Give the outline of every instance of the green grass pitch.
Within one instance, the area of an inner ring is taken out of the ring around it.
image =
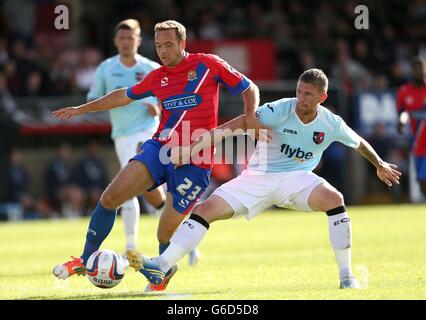
[[[143,299],[147,300],[170,299],[319,299],[426,299],[426,205],[394,205],[390,206],[364,206],[347,208],[352,220],[353,237],[352,260],[353,270],[365,287],[361,290],[338,290],[338,271],[328,239],[327,217],[322,213],[301,213],[284,210],[273,210],[265,212],[248,222],[244,219],[214,222],[200,247],[203,254],[199,264],[191,270],[185,257],[180,263],[180,270],[172,280],[166,293],[143,293],[147,282],[142,275],[132,270],[127,270],[122,282],[114,288],[108,290],[96,288],[84,277],[73,277],[65,281],[56,280],[50,272],[55,264],[68,260],[69,256],[81,254],[89,219],[6,223],[0,224],[0,299]],[[142,215],[140,223],[139,248],[148,255],[157,255],[156,233],[157,218]],[[124,229],[122,221],[118,217],[114,228],[102,247],[112,249],[121,253],[124,246]]]

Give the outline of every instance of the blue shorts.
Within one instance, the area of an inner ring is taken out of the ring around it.
[[[151,191],[164,183],[167,183],[167,191],[170,192],[173,198],[173,207],[180,213],[186,215],[192,208],[209,185],[210,181],[211,170],[201,168],[192,164],[182,166],[175,169],[173,163],[163,164],[160,160],[160,156],[164,158],[170,155],[170,151],[166,152],[165,149],[161,150],[164,145],[157,141],[150,139],[145,142],[140,148],[137,155],[129,161],[136,160],[142,162],[148,169],[154,181],[154,185],[147,190]]]
[[[416,169],[416,174],[417,180],[426,180],[426,156],[414,156],[415,167]]]

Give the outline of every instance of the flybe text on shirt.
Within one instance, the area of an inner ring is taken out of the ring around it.
[[[313,153],[311,152],[306,152],[302,150],[298,147],[296,150],[296,148],[292,148],[290,145],[286,144],[282,144],[281,147],[281,152],[288,156],[288,158],[292,158],[293,156],[297,158],[302,159],[308,160],[312,159],[313,155]]]

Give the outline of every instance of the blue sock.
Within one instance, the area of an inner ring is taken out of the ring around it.
[[[84,265],[92,253],[99,249],[100,246],[110,232],[114,224],[116,215],[116,210],[107,209],[103,207],[100,201],[99,201],[91,217],[88,230],[86,237],[86,242],[84,248],[83,254],[81,255]]]
[[[159,255],[161,255],[167,248],[170,244],[170,242],[166,242],[168,243],[159,243]]]

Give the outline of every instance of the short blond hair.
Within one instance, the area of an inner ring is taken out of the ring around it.
[[[320,69],[313,68],[305,71],[302,73],[298,80],[307,83],[311,84],[317,88],[320,92],[327,92],[328,88],[328,79],[325,73]]]
[[[136,31],[139,36],[141,32],[141,31],[139,22],[135,19],[126,19],[121,21],[116,25],[115,29],[115,33],[116,33],[120,30],[124,29],[125,30],[132,30]]]
[[[154,30],[155,32],[168,30],[171,29],[175,29],[177,38],[180,41],[186,40],[186,28],[180,23],[174,20],[168,20],[166,21],[160,22],[155,25]]]

